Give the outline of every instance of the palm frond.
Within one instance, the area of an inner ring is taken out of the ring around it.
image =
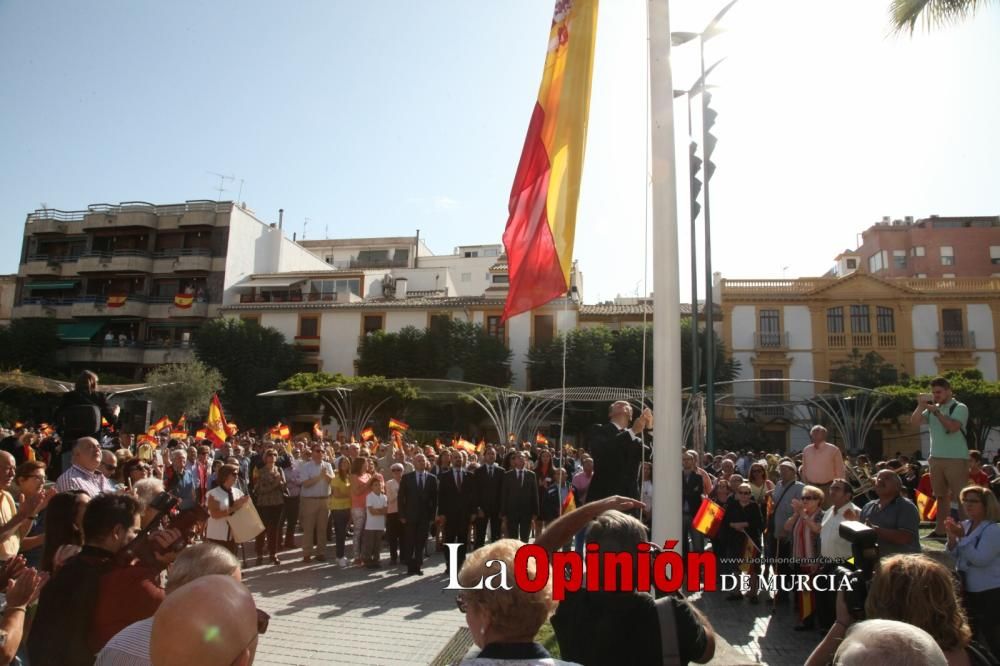
[[[958,22],[972,16],[981,4],[986,4],[990,0],[892,0],[890,6],[891,23],[893,31],[899,33],[908,31],[911,35],[915,31],[918,21],[922,22],[925,28],[929,30]]]

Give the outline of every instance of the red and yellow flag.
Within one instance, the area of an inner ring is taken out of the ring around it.
[[[692,528],[701,533],[710,537],[714,537],[722,523],[725,512],[721,506],[706,498],[703,498],[702,503],[692,521]]]
[[[921,520],[928,521],[932,521],[936,519],[938,507],[936,498],[931,497],[917,490],[914,491],[915,502],[920,512]]]
[[[509,201],[509,217],[503,239],[509,264],[509,289],[503,315],[505,319],[540,306],[568,291],[569,287],[577,207],[585,148],[596,31],[598,0],[556,0],[539,94],[532,115]]]
[[[207,432],[208,432],[206,428],[202,428],[195,431],[197,432],[195,434],[196,439],[201,440],[207,439]]]
[[[224,414],[222,406],[217,394],[214,394],[211,400],[207,416],[205,422],[207,439],[210,440],[215,448],[222,447],[225,443],[228,436],[226,420]]]
[[[536,433],[535,443],[539,445],[546,445],[549,443],[547,438],[540,433]]]
[[[174,296],[174,306],[179,309],[187,309],[191,308],[194,300],[194,295],[179,293]]]
[[[109,294],[106,301],[107,307],[113,308],[122,307],[127,301],[127,294]]]
[[[234,422],[227,422],[225,425],[225,430],[227,435],[231,437],[236,435],[239,432],[237,424]]]
[[[366,441],[375,437],[375,433],[372,427],[367,427],[362,430],[360,434],[362,441]]]
[[[575,494],[574,489],[570,487],[562,503],[561,513],[565,514],[576,509]]]
[[[410,426],[404,422],[398,419],[390,418],[389,421],[388,426],[390,430],[394,429],[404,431],[408,431]]]
[[[313,424],[312,433],[313,437],[317,439],[323,439],[323,432],[321,424],[318,420]]]
[[[271,439],[277,439],[286,440],[290,438],[290,428],[279,421],[277,425],[271,428],[269,432]]]
[[[481,439],[476,448],[476,454],[484,454],[487,446],[485,439]]]
[[[476,450],[476,446],[463,438],[459,438],[455,444],[455,447],[462,449],[469,453],[474,453]]]
[[[152,437],[156,437],[160,431],[173,425],[171,421],[167,416],[164,416],[151,425],[147,432]]]

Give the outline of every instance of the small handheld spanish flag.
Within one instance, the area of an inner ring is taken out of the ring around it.
[[[362,441],[367,441],[375,437],[375,433],[372,427],[367,427],[362,430],[360,434]]]
[[[915,489],[914,493],[915,501],[920,511],[921,520],[928,521],[932,521],[936,519],[938,510],[938,506],[936,498],[931,497]]]
[[[565,514],[576,509],[575,494],[574,489],[570,487],[562,503],[561,513]]]
[[[485,453],[486,447],[486,443],[485,439],[481,439],[476,448],[476,453],[481,454]]]
[[[195,435],[196,439],[201,440],[207,439],[207,429],[201,428],[196,431]]]
[[[715,537],[722,523],[725,513],[724,509],[719,505],[709,499],[704,498],[700,507],[692,521],[692,528],[708,537]]]
[[[535,440],[536,444],[543,445],[548,445],[548,440],[542,433],[537,433]]]
[[[323,432],[320,421],[316,421],[313,425],[312,432],[314,438],[319,439],[323,439]]]
[[[476,453],[476,446],[463,438],[459,438],[455,445],[456,447],[464,450],[469,453]]]
[[[389,421],[388,426],[390,430],[395,430],[408,431],[410,426],[404,422],[398,419],[390,418]]]

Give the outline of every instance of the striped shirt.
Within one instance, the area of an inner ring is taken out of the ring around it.
[[[83,491],[92,497],[105,493],[115,493],[115,486],[98,470],[91,472],[74,464],[59,477],[56,483],[56,487],[59,492],[65,492],[78,489]]]
[[[150,617],[129,625],[113,636],[97,655],[95,666],[150,666],[150,638],[154,618]]]

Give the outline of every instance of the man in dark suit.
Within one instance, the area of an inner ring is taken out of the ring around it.
[[[525,463],[524,454],[513,457],[513,464],[514,468],[506,473],[503,484],[501,506],[501,516],[506,525],[506,533],[512,538],[518,538],[525,543],[529,541],[532,524],[538,517],[539,510],[536,477],[532,471],[524,469]]]
[[[474,548],[480,548],[485,544],[486,530],[489,525],[491,543],[501,538],[500,527],[500,519],[504,470],[496,464],[497,452],[493,447],[488,447],[484,455],[484,464],[476,470],[474,474],[475,488],[477,496]]]
[[[428,533],[429,524],[435,518],[438,493],[438,478],[425,470],[427,460],[423,454],[418,454],[413,460],[415,471],[403,476],[398,496],[398,504],[400,520],[403,524],[406,538],[406,547],[409,552],[405,552],[401,555],[408,565],[408,574],[423,575],[421,570]]]
[[[469,534],[469,527],[476,514],[477,495],[473,476],[465,470],[462,454],[452,455],[452,470],[442,471],[438,476],[439,486],[438,518],[443,521],[443,531],[444,543],[459,543],[457,562],[459,570],[464,562]],[[446,573],[449,569],[450,558],[446,557]]]
[[[638,499],[638,475],[642,459],[650,459],[651,447],[643,442],[642,433],[647,428],[652,428],[653,414],[647,407],[633,422],[631,405],[625,401],[619,401],[612,404],[609,411],[609,422],[595,428],[591,435],[590,449],[594,464],[594,475],[588,491],[588,501],[593,501],[617,495]]]

